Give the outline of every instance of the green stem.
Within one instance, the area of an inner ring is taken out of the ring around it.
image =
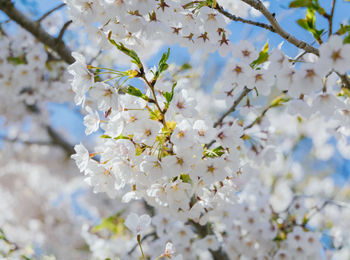
[[[140,248],[142,255],[143,259],[146,260],[142,247],[141,242],[141,235],[137,235],[137,238],[138,244]]]

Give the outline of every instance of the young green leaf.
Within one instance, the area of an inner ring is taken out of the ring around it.
[[[142,65],[141,61],[136,52],[132,50],[127,48],[120,42],[121,43],[116,43],[114,40],[109,37],[108,40],[122,52],[131,58],[132,58],[132,62],[135,63],[140,69],[142,66]]]
[[[259,65],[267,61],[269,56],[268,51],[269,47],[268,42],[267,42],[259,53],[259,55],[257,59],[253,61],[250,65],[253,69],[254,68]]]
[[[151,100],[150,99],[150,98],[141,92],[141,90],[130,85],[129,85],[127,89],[125,91],[127,94],[142,98],[143,99],[147,101]]]
[[[168,53],[163,53],[163,54],[158,64],[158,69],[154,74],[155,81],[158,77],[159,77],[161,73],[168,69],[169,65],[166,63],[169,57],[170,53],[170,47],[167,52]]]
[[[312,2],[312,0],[296,0],[292,1],[289,5],[289,8],[296,8],[303,7],[307,7],[311,6]]]

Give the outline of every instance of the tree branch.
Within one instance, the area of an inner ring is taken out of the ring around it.
[[[238,97],[234,102],[232,106],[214,123],[213,127],[215,128],[220,125],[221,125],[225,117],[232,113],[236,110],[236,108],[238,105],[242,100],[251,90],[246,87],[245,87],[241,93]],[[210,148],[216,141],[215,139],[209,143],[205,145],[206,148]]]
[[[340,78],[342,82],[344,88],[349,89],[350,91],[350,79],[348,75],[346,74],[341,74],[337,72],[336,72],[337,74]]]
[[[246,130],[254,126],[255,124],[260,123],[264,116],[267,112],[267,111],[273,107],[274,106],[270,105],[269,106],[265,108],[262,112],[252,123],[245,127],[244,126],[244,130]]]
[[[46,126],[47,131],[52,141],[52,144],[56,145],[62,148],[69,156],[75,153],[73,146],[64,139],[62,138],[60,134],[55,131],[51,126]]]
[[[1,10],[8,15],[8,17],[32,34],[41,42],[49,47],[57,53],[63,60],[69,64],[71,64],[76,60],[71,56],[71,52],[67,46],[61,41],[59,41],[54,37],[49,34],[42,28],[40,24],[30,19],[17,9],[15,7],[11,0],[0,0],[0,10]]]
[[[273,28],[274,28],[275,32],[276,33],[293,45],[310,53],[312,53],[318,56],[319,56],[319,50],[316,48],[303,41],[296,38],[284,30],[279,24],[275,18],[273,14],[272,15],[260,0],[241,0],[250,6],[261,12],[270,23]]]
[[[224,8],[217,3],[214,9],[218,10],[217,11],[225,16],[231,20],[240,22],[256,26],[266,29],[272,32],[275,32],[275,29],[270,25],[263,23],[257,22],[239,17],[234,15],[223,9]]]
[[[22,143],[28,145],[52,145],[52,143],[48,141],[34,141],[24,140],[17,138],[9,138],[8,136],[0,135],[0,139],[1,139],[7,142],[15,143],[17,142]]]
[[[246,87],[245,87],[241,94],[238,97],[234,102],[232,106],[215,122],[213,126],[216,127],[222,123],[225,117],[229,115],[229,114],[234,112],[235,111],[237,106],[241,101],[251,90]]]
[[[64,25],[63,25],[57,38],[58,43],[59,42],[62,42],[63,36],[65,32],[69,26],[72,22],[72,20],[67,21]]]
[[[336,0],[333,0],[331,12],[329,19],[328,17],[329,27],[329,36],[333,35],[332,34],[332,31],[333,19],[335,8]]]
[[[40,17],[40,18],[36,21],[40,23],[42,21],[51,14],[57,10],[61,8],[67,4],[63,3],[59,5],[52,9],[48,11]]]

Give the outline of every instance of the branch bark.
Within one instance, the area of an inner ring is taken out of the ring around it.
[[[59,55],[63,60],[69,64],[71,64],[76,60],[72,57],[71,52],[67,46],[61,41],[49,34],[43,29],[39,23],[30,19],[21,12],[16,8],[11,0],[0,0],[0,10],[7,14],[7,16],[29,32],[34,36],[41,42],[49,47]]]
[[[65,3],[63,3],[59,5],[52,9],[48,11],[40,17],[37,21],[37,22],[41,22],[42,21],[51,14],[57,10],[63,7],[64,5],[65,7]]]
[[[275,32],[275,29],[270,25],[263,23],[257,22],[239,17],[232,14],[225,10],[224,9],[223,7],[218,4],[216,4],[215,8],[218,12],[222,14],[231,20],[240,22],[256,26],[266,29],[272,32]]]
[[[319,56],[319,51],[318,49],[303,41],[296,38],[284,30],[280,25],[275,18],[273,14],[272,15],[260,0],[241,0],[244,2],[255,9],[261,12],[270,23],[273,28],[274,28],[275,32],[276,33],[293,45],[310,53],[312,53],[318,56]]]

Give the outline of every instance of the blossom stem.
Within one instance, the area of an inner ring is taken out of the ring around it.
[[[141,242],[141,235],[137,235],[137,238],[138,244],[140,248],[141,253],[144,260],[146,260],[142,247]]]
[[[164,112],[160,107],[158,102],[156,96],[154,89],[154,84],[151,84],[147,79],[144,73],[143,75],[142,73],[141,77],[146,83],[150,89],[151,90],[154,102],[154,103],[162,115],[162,122],[165,127],[166,127],[165,117],[164,116]]]

